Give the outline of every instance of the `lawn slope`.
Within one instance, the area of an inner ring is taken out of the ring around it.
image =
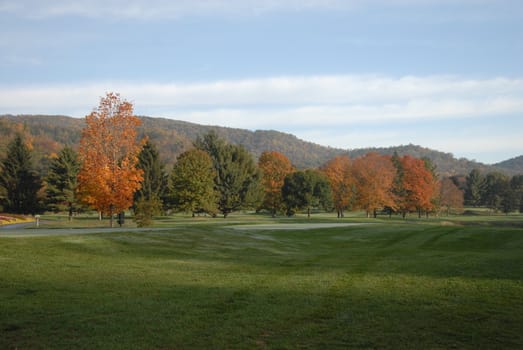
[[[0,349],[75,348],[96,349],[223,349],[424,348],[492,348],[515,349],[523,347],[523,229],[516,226],[444,226],[437,224],[381,224],[301,230],[249,230],[226,225],[201,223],[179,225],[170,230],[143,232],[127,232],[29,238],[0,238]]]

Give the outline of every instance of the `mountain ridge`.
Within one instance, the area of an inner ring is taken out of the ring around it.
[[[523,155],[515,157],[493,164],[494,166],[498,168],[505,169],[518,172],[523,174]]]
[[[419,158],[428,157],[437,167],[437,172],[444,176],[465,175],[475,168],[483,172],[498,171],[511,175],[523,172],[523,168],[513,167],[509,160],[490,165],[462,158],[457,159],[451,154],[412,144],[387,147],[378,147],[355,149],[344,149],[325,146],[300,139],[294,135],[274,130],[251,130],[199,124],[159,117],[138,116],[143,121],[139,131],[141,136],[146,136],[157,145],[163,160],[169,165],[173,165],[178,155],[191,147],[194,140],[199,136],[213,130],[221,137],[231,143],[242,144],[257,158],[263,151],[272,150],[284,153],[297,168],[311,168],[320,166],[337,155],[348,154],[352,159],[369,152],[391,155],[396,152],[401,156],[407,154]],[[0,156],[3,156],[8,141],[15,132],[24,132],[31,139],[40,170],[44,169],[49,155],[57,152],[65,145],[77,146],[81,136],[81,130],[85,124],[84,118],[77,118],[61,115],[13,115],[5,114],[0,116],[0,135],[4,136],[0,142]]]

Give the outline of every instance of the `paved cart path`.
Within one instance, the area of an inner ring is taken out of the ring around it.
[[[36,226],[34,222],[25,222],[23,223],[0,225],[0,234],[4,231],[17,229],[21,229],[32,226]]]

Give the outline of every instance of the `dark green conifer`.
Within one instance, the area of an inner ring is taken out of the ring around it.
[[[0,187],[4,188],[3,210],[10,213],[29,214],[35,214],[39,209],[38,192],[42,186],[40,179],[33,169],[31,159],[31,151],[24,142],[21,135],[17,135],[10,143],[7,150],[6,158],[1,161],[0,166]]]
[[[46,190],[46,203],[48,209],[55,212],[68,211],[70,221],[72,218],[73,212],[78,208],[78,202],[76,197],[77,181],[77,177],[80,166],[76,152],[71,148],[66,146],[62,149],[57,157],[52,159],[50,165],[48,174],[46,180],[47,185]]]

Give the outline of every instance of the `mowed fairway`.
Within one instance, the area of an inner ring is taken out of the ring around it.
[[[448,226],[437,223],[409,223],[381,221],[377,224],[290,230],[235,228],[216,220],[195,224],[178,224],[171,230],[140,232],[114,232],[66,236],[0,238],[0,349],[74,348],[97,349],[297,349],[395,348],[418,349],[523,349],[523,227],[516,225],[484,225]]]

